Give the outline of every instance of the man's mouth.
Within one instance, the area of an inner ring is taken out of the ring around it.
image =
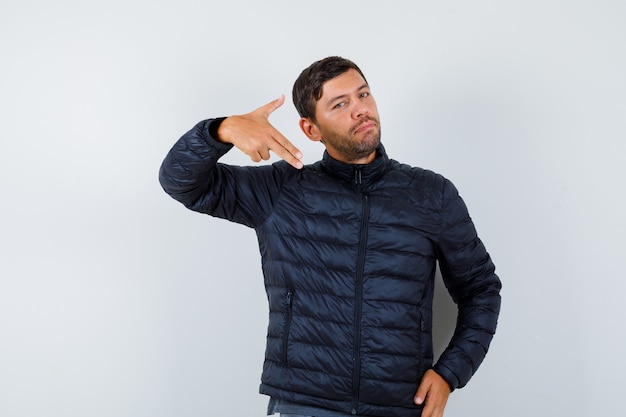
[[[371,121],[366,121],[358,126],[354,129],[354,133],[358,133],[363,132],[367,130],[369,130],[375,127],[376,126],[375,122]]]

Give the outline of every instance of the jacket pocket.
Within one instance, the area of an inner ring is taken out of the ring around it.
[[[294,292],[293,290],[289,290],[286,295],[286,299],[285,322],[283,331],[282,342],[282,347],[283,353],[282,358],[284,365],[288,366],[288,347],[289,337],[292,319],[293,311],[293,304]]]
[[[417,338],[418,351],[417,360],[417,369],[418,383],[420,382],[422,377],[426,370],[424,367],[425,362],[427,362],[425,356],[425,350],[423,345],[424,341],[424,319],[420,315],[419,322],[419,328]]]

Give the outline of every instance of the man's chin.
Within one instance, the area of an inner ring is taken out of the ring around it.
[[[372,132],[372,134],[367,136],[363,138],[361,142],[362,148],[365,152],[369,150],[369,151],[373,151],[375,150],[379,147],[380,143],[380,135],[376,132]]]
[[[378,148],[380,144],[380,140],[378,138],[373,140],[361,142],[361,146],[359,146],[358,153],[360,157],[366,157],[370,155],[375,152]]]

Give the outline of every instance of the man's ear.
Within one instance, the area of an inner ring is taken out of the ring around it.
[[[304,134],[312,141],[321,141],[322,137],[318,128],[309,118],[300,118],[299,125]]]

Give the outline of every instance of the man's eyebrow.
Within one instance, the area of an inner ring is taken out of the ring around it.
[[[349,94],[343,94],[334,97],[328,100],[327,103],[331,103],[343,98],[347,96]],[[356,89],[354,90],[356,91],[360,91],[364,89],[365,88],[369,88],[369,86],[366,82]]]

